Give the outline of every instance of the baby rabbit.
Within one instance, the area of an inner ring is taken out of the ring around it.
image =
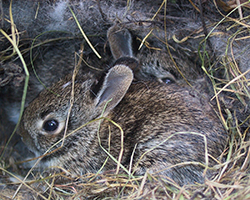
[[[73,87],[71,74],[50,87],[54,94],[47,90],[42,91],[36,99],[26,108],[19,128],[19,132],[27,146],[38,156],[48,153],[41,161],[42,167],[58,166],[78,175],[90,172],[95,173],[100,169],[108,156],[112,155],[115,159],[109,159],[105,165],[104,169],[115,169],[117,164],[115,160],[119,160],[122,151],[121,164],[127,168],[132,161],[132,170],[139,175],[143,175],[146,171],[150,173],[159,173],[182,185],[185,184],[204,181],[204,166],[214,164],[214,160],[222,153],[227,140],[227,136],[219,120],[213,110],[208,104],[206,95],[200,96],[187,89],[174,84],[164,84],[157,82],[133,81],[133,73],[129,65],[135,66],[137,61],[133,56],[132,50],[121,49],[124,43],[126,47],[130,46],[130,41],[126,39],[128,35],[120,35],[111,29],[109,33],[115,33],[109,40],[115,39],[110,43],[112,52],[118,47],[119,52],[115,57],[122,60],[122,62],[117,61],[102,78],[96,79],[92,73],[84,74],[80,72],[76,77]],[[72,88],[74,92],[74,101],[71,111],[69,106],[72,99]],[[63,144],[57,151],[51,152]],[[125,60],[119,57],[125,55]],[[67,115],[70,116],[67,124]],[[206,175],[211,175],[209,170]]]

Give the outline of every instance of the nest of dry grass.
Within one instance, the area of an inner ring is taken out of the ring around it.
[[[1,190],[0,199],[101,199],[203,199],[250,199],[250,176],[249,169],[250,151],[248,137],[249,127],[242,125],[249,121],[250,116],[245,116],[245,120],[240,124],[235,113],[226,108],[226,115],[222,113],[224,108],[222,106],[223,100],[219,99],[219,95],[224,92],[228,93],[230,97],[234,96],[234,101],[240,101],[243,105],[248,106],[246,100],[250,98],[248,88],[249,80],[245,78],[246,73],[240,71],[234,56],[234,54],[228,55],[227,52],[232,50],[233,42],[249,38],[249,16],[243,16],[242,11],[242,7],[237,6],[237,1],[229,1],[228,5],[221,1],[217,1],[218,5],[223,9],[227,11],[239,13],[239,18],[232,18],[222,14],[223,20],[234,24],[234,28],[238,30],[230,38],[225,55],[221,56],[219,60],[215,59],[210,64],[208,68],[203,68],[204,72],[211,81],[213,85],[214,95],[222,122],[226,128],[230,137],[228,144],[222,156],[226,159],[214,166],[215,174],[211,180],[206,180],[204,184],[199,184],[179,186],[166,177],[159,177],[156,175],[147,173],[143,176],[138,177],[130,176],[122,173],[108,172],[96,174],[86,174],[80,177],[72,177],[69,172],[63,169],[59,172],[51,171],[40,172],[34,173],[32,169],[28,172],[19,171],[17,165],[10,155],[5,153],[11,149],[6,139],[1,149],[1,154],[0,173],[1,179],[0,188]],[[0,30],[3,37],[8,38],[12,45],[13,53],[16,52],[23,63],[27,75],[28,73],[25,62],[22,58],[23,52],[19,52],[18,41],[11,40],[11,37]],[[218,70],[217,66],[218,61],[226,73],[223,79],[214,75]],[[28,180],[17,176],[20,173],[29,175]],[[207,36],[202,45],[204,45],[214,33],[210,32]],[[190,4],[199,10],[197,6],[197,2],[189,0]],[[207,58],[205,53],[200,57],[203,64]],[[249,3],[244,1],[240,1],[245,7],[249,7]],[[24,92],[25,97],[28,85],[26,84]],[[220,26],[221,21],[214,26]],[[246,37],[236,37],[240,34]],[[14,29],[11,34],[16,34]]]

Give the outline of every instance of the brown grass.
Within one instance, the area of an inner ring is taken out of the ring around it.
[[[98,174],[86,174],[80,177],[71,177],[69,172],[63,169],[59,173],[47,171],[42,173],[36,173],[31,170],[31,176],[28,181],[23,182],[23,178],[18,178],[7,169],[16,165],[10,158],[1,157],[0,170],[1,181],[0,186],[1,192],[0,199],[35,199],[39,197],[41,199],[137,199],[250,199],[250,175],[249,171],[250,149],[250,143],[247,136],[248,128],[241,129],[235,114],[226,109],[227,117],[221,113],[223,109],[219,100],[219,94],[225,91],[235,94],[236,100],[247,106],[245,98],[250,98],[249,92],[247,88],[249,80],[245,79],[245,74],[240,71],[234,56],[232,47],[234,42],[246,39],[249,35],[245,38],[241,37],[237,37],[237,34],[249,31],[249,25],[247,25],[248,15],[245,20],[235,19],[224,15],[223,19],[234,23],[234,26],[238,26],[240,31],[234,33],[228,42],[227,51],[233,52],[230,56],[226,53],[220,60],[215,60],[215,62],[221,62],[220,66],[227,72],[224,79],[218,78],[213,75],[218,70],[212,62],[209,69],[202,66],[205,74],[209,77],[213,84],[214,92],[214,99],[216,100],[220,118],[227,130],[230,137],[227,147],[223,153],[222,157],[225,157],[225,161],[219,163],[213,167],[216,172],[212,180],[206,180],[204,184],[197,184],[180,187],[166,177],[159,177],[156,175],[146,173],[144,176],[136,177],[120,172],[110,171]],[[17,30],[12,29],[12,37],[8,39],[12,43],[13,55],[18,53],[20,60],[23,54],[18,50],[18,45]],[[25,63],[23,63],[26,73],[28,79],[28,71]],[[212,31],[207,37],[207,39],[214,36]],[[1,29],[1,33],[7,38],[9,37]],[[26,92],[24,89],[23,100],[25,99]],[[246,116],[246,121],[249,121],[250,116]],[[220,26],[221,22],[215,25]],[[202,55],[200,59],[205,59]],[[12,181],[8,181],[11,176]],[[194,4],[195,2],[189,1]]]

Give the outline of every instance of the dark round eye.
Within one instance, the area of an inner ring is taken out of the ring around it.
[[[170,84],[176,82],[170,78],[162,78],[162,81],[167,84]]]
[[[59,124],[60,123],[56,120],[54,119],[50,119],[46,121],[45,121],[43,125],[43,129],[46,131],[50,132],[54,131],[58,128]]]

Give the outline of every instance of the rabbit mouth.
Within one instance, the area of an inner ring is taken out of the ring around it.
[[[31,152],[36,156],[34,157],[40,157],[42,155],[34,145],[27,144],[27,142],[22,138],[23,141]]]
[[[39,150],[36,145],[35,145],[33,140],[31,140],[33,139],[29,137],[25,137],[25,134],[21,134],[21,138],[24,143],[28,148],[31,152],[35,154],[35,157],[41,157],[39,156],[43,155]]]

